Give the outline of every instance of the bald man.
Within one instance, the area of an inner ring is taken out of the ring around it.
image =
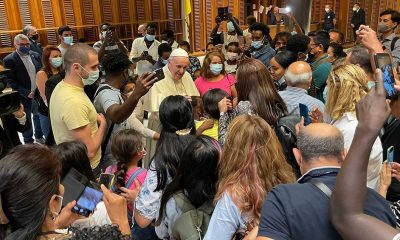
[[[310,88],[312,79],[312,72],[311,68],[309,64],[303,61],[298,61],[291,64],[288,68],[285,74],[285,79],[288,86],[285,91],[279,91],[280,95],[285,102],[287,106],[289,115],[300,115],[299,104],[301,103],[307,106],[310,112],[317,107],[323,114],[324,110],[324,106],[323,102],[313,97],[308,95],[308,89]]]
[[[300,170],[303,175],[299,179],[296,184],[285,184],[275,187],[267,196],[262,209],[257,240],[284,239],[313,239],[336,240],[342,239],[330,222],[329,217],[329,205],[330,195],[335,183],[336,178],[346,154],[344,147],[344,139],[342,133],[332,125],[321,123],[319,124],[311,124],[306,127],[301,127],[298,134],[297,147],[293,151],[297,161],[300,166]],[[390,225],[395,226],[396,221],[385,199],[372,189],[368,189],[364,209],[365,213],[375,217]]]
[[[146,31],[147,25],[146,23],[139,25],[138,30],[138,37],[144,37],[146,35]]]
[[[161,125],[158,114],[160,103],[167,97],[173,95],[180,95],[188,97],[189,100],[193,96],[200,96],[200,95],[190,75],[186,70],[190,64],[188,53],[181,48],[173,50],[168,60],[168,64],[162,68],[165,76],[163,80],[156,82],[150,90],[144,97],[144,101],[143,110],[150,112],[148,127],[154,131],[161,132]],[[146,147],[148,153],[144,161],[145,166],[148,166],[149,162],[155,151],[156,141],[152,140],[148,140]]]

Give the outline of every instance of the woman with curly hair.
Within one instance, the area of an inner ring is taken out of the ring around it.
[[[358,122],[356,115],[356,105],[368,92],[368,79],[363,69],[355,65],[349,64],[351,65],[342,65],[333,69],[327,81],[327,86],[324,95],[326,95],[326,112],[332,120],[331,124],[338,128],[343,133],[345,142],[345,148],[349,149],[353,139]],[[382,152],[383,152],[381,141],[377,138],[371,151],[368,167],[367,186],[376,190],[379,190],[379,179],[383,158]],[[311,113],[311,117],[314,122],[323,122],[322,113],[316,110]]]
[[[290,166],[285,159],[281,145],[272,128],[261,117],[255,116],[243,115],[234,119],[232,123],[230,124],[221,159],[218,165],[218,179],[216,196],[215,198],[216,206],[206,233],[205,240],[213,239],[226,240],[245,235],[255,227],[258,226],[263,201],[269,191],[276,185],[295,182],[295,176]]]

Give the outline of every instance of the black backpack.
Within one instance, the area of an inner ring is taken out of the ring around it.
[[[301,120],[300,116],[292,115],[287,115],[289,116],[284,116],[279,119],[276,127],[275,128],[275,132],[281,144],[286,158],[288,162],[292,167],[296,177],[300,177],[301,175],[299,166],[294,156],[293,152],[293,148],[297,147],[296,124],[298,124]]]

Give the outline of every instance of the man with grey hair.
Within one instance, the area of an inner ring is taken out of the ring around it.
[[[308,107],[309,111],[311,111],[315,108],[319,108],[320,112],[324,113],[324,104],[319,100],[311,96],[309,96],[307,92],[311,85],[312,77],[312,72],[311,68],[309,64],[303,61],[298,61],[291,64],[286,71],[285,75],[285,79],[288,87],[283,91],[279,91],[280,95],[285,102],[287,106],[289,115],[300,115],[299,106],[300,102]]]
[[[329,199],[342,163],[346,155],[346,151],[344,147],[344,138],[341,132],[335,127],[326,123],[312,124],[306,127],[300,122],[297,143],[298,147],[292,150],[300,167],[300,170],[303,175],[298,180],[296,184],[283,184],[276,187],[267,195],[262,209],[257,240],[284,239],[313,239],[336,240],[342,239],[329,220]],[[388,204],[385,199],[372,189],[368,189],[365,203],[364,212],[381,220],[391,225],[395,225],[395,218]]]
[[[25,144],[34,142],[33,136],[32,119],[32,106],[34,103],[34,92],[36,88],[36,74],[41,68],[41,58],[39,54],[30,50],[30,43],[28,37],[23,34],[17,34],[14,39],[14,45],[16,50],[5,57],[3,61],[4,63],[4,67],[11,70],[8,74],[8,83],[12,89],[19,92],[21,103],[23,104],[26,115],[28,128],[23,133],[24,142]],[[37,142],[44,143],[43,134],[41,130],[39,117],[37,114],[33,116],[35,131],[35,137]]]
[[[147,31],[146,32],[147,27],[147,23],[144,23],[138,26],[138,37],[144,37],[146,35]]]
[[[367,75],[368,79],[370,82],[374,82],[374,73],[373,68],[371,62],[371,56],[368,49],[366,47],[358,45],[351,49],[346,58],[344,63],[347,65],[348,64],[352,64],[356,65],[360,67],[364,70]]]
[[[84,91],[84,86],[93,84],[99,79],[99,64],[97,52],[87,44],[79,43],[74,45],[70,46],[64,57],[65,77],[55,88],[52,94],[50,101],[49,109],[51,124],[56,144],[58,144],[69,141],[76,140],[83,142],[87,148],[87,152],[95,177],[100,174],[99,164],[101,157],[101,146],[107,125],[106,120],[102,114],[97,114],[96,109],[89,98]]]
[[[39,35],[37,30],[36,27],[35,27],[31,25],[26,25],[21,32],[29,38],[30,44],[30,50],[39,53],[41,56],[43,50],[41,44],[37,41],[39,41]]]

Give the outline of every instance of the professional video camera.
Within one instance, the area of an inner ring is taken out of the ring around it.
[[[17,91],[13,91],[3,92],[6,88],[7,84],[7,76],[10,70],[8,69],[2,69],[4,70],[0,70],[0,116],[3,116],[18,111],[18,110],[20,106],[20,99],[19,94]]]

